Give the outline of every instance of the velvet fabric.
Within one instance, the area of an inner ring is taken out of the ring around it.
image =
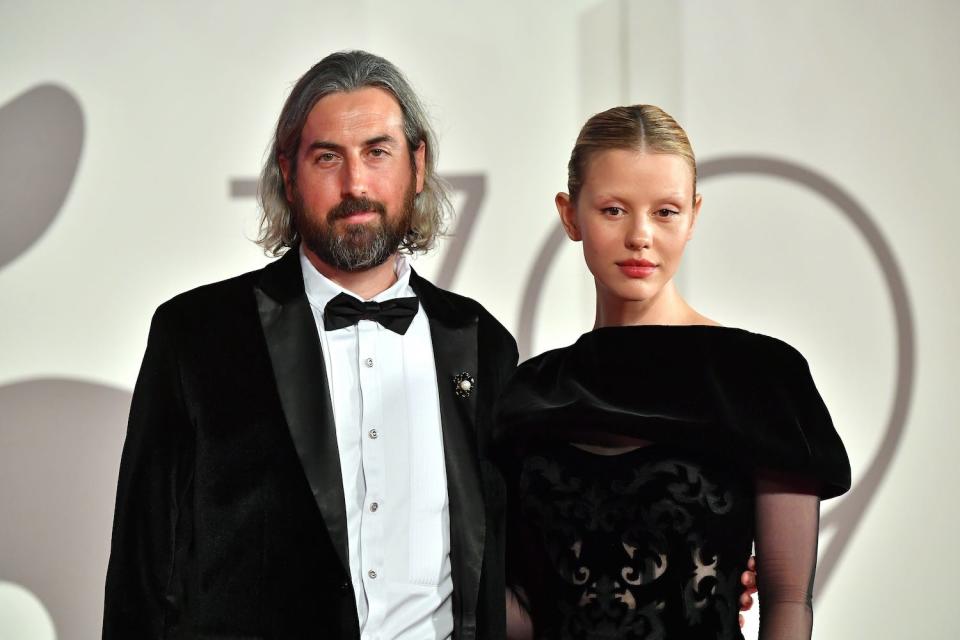
[[[296,248],[266,268],[179,295],[156,310],[134,395],[120,470],[110,559],[107,573],[103,637],[118,640],[174,638],[229,639],[359,638],[354,591],[348,574],[345,508],[330,398],[316,328],[305,296]],[[440,290],[414,273],[410,280],[429,318],[435,355],[450,502],[454,629],[455,638],[502,638],[504,631],[504,483],[486,457],[491,443],[493,402],[517,363],[516,345],[509,333],[475,301]],[[456,396],[453,377],[465,370],[477,379],[473,394],[467,399]]]
[[[835,497],[850,488],[851,476],[847,455],[802,355],[779,339],[726,327],[645,325],[601,328],[583,335],[574,345],[545,353],[521,364],[500,400],[497,438],[507,452],[541,438],[620,446],[635,438],[715,454],[755,469],[772,469],[807,477],[817,484],[821,498]]]

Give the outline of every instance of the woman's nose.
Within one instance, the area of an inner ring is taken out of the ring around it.
[[[628,233],[625,239],[625,245],[628,249],[637,250],[650,247],[653,232],[651,222],[643,215],[637,217],[636,222],[630,226]]]

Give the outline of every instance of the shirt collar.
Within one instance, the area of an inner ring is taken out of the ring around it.
[[[322,312],[330,300],[341,293],[345,293],[361,300],[360,296],[344,288],[321,274],[308,259],[301,243],[299,250],[300,263],[306,295],[311,305]],[[398,253],[395,258],[394,270],[397,278],[396,282],[385,290],[374,296],[371,300],[379,302],[389,299],[415,295],[409,285],[411,270],[409,263],[406,257]]]

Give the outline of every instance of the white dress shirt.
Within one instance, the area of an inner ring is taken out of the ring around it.
[[[324,330],[323,312],[327,302],[342,292],[360,298],[319,274],[301,250],[300,258],[306,293],[318,328],[333,408],[346,508],[350,569],[362,640],[449,639],[453,629],[448,497],[435,363],[428,319],[421,306],[404,336],[369,320],[361,320],[357,325],[331,331]],[[376,301],[415,295],[409,284],[410,266],[405,258],[399,255],[395,266],[398,282],[372,299]]]

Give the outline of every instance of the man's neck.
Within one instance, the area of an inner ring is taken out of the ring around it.
[[[396,259],[396,253],[379,265],[365,270],[353,272],[344,271],[330,265],[322,260],[308,248],[304,246],[304,253],[315,269],[322,275],[344,289],[353,293],[364,300],[368,300],[392,286],[398,280],[395,269]]]

